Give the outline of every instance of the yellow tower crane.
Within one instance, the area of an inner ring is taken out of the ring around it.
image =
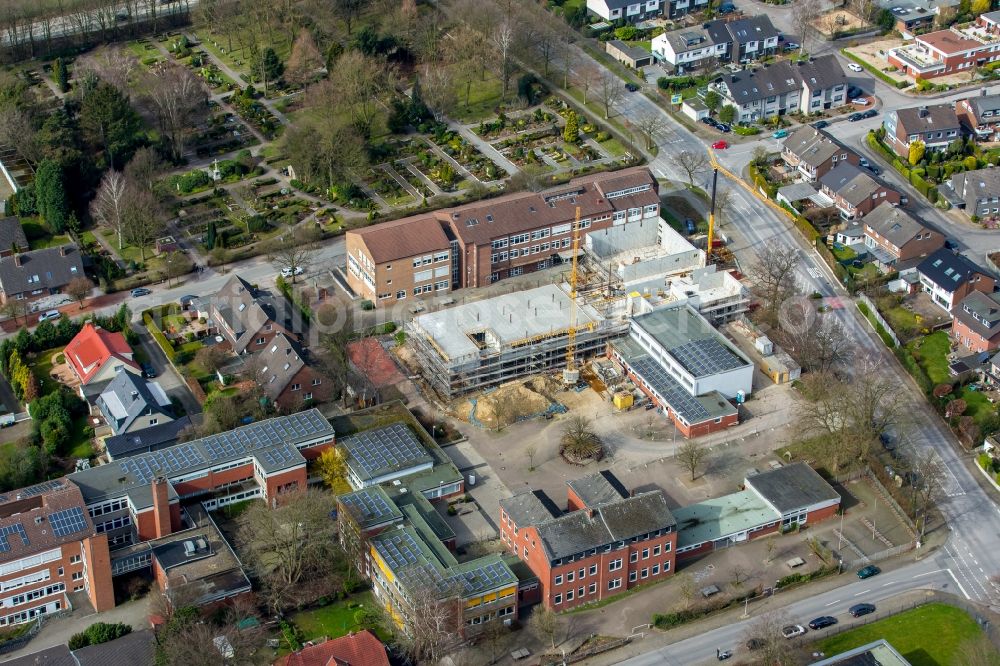
[[[714,238],[715,226],[715,217],[716,191],[718,175],[718,168],[713,169],[713,177],[711,197],[711,203],[707,236],[706,253],[706,265],[711,264],[712,260]]]
[[[577,293],[578,271],[578,256],[580,236],[580,220],[581,210],[577,206],[572,231],[572,252],[571,269],[569,281],[570,311],[570,319],[567,333],[566,366],[563,375],[564,383],[568,385],[576,383],[579,379],[579,370],[576,365],[575,356],[575,350],[577,319]]]

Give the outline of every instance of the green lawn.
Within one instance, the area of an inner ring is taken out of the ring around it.
[[[599,144],[613,157],[623,157],[628,150],[615,138],[610,138],[610,139]]]
[[[917,361],[934,384],[951,383],[952,379],[949,370],[948,354],[950,350],[950,341],[948,335],[945,331],[939,331],[930,335],[918,338],[907,345]]]
[[[967,386],[962,388],[959,394],[960,398],[966,401],[967,408],[963,415],[973,417],[980,426],[984,421],[995,413],[996,407],[990,403],[986,396],[982,393],[978,391],[972,391]]]
[[[837,260],[841,262],[850,261],[856,258],[857,253],[849,247],[843,246],[839,247],[835,245],[831,249],[832,253]]]
[[[502,83],[499,78],[489,76],[485,79],[473,78],[467,92],[465,80],[457,81],[455,90],[457,101],[453,108],[451,115],[461,123],[471,123],[494,117],[496,113],[496,107],[501,104],[502,90]],[[516,97],[516,76],[512,76],[508,91],[508,103]]]
[[[293,622],[303,633],[305,640],[314,640],[322,637],[335,638],[345,635],[360,628],[355,621],[355,615],[362,607],[377,608],[377,603],[369,590],[341,601],[319,608],[294,614],[291,618]]]
[[[960,609],[948,605],[932,603],[846,632],[819,642],[817,648],[829,656],[884,638],[914,666],[947,666],[956,662],[955,657],[964,641],[975,638],[981,634],[981,630],[973,618]]]
[[[70,242],[69,236],[64,235],[55,235],[36,239],[29,241],[29,246],[31,250],[45,249],[51,247],[57,247]]]
[[[53,366],[52,359],[56,354],[62,352],[64,348],[60,347],[44,351],[38,354],[32,367],[40,385],[40,391],[41,395],[46,395],[57,390],[61,385],[49,376],[49,374]]]

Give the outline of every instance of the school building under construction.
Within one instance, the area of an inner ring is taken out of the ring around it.
[[[527,375],[565,368],[572,303],[567,293],[554,284],[509,294],[417,316],[408,325],[408,338],[423,369],[423,374],[439,394],[447,398],[497,385]],[[605,352],[607,342],[626,333],[629,326],[627,302],[621,299],[598,299],[578,303],[576,313],[575,357],[583,359]]]

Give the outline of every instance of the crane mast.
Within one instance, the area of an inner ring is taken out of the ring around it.
[[[580,220],[581,210],[577,206],[572,231],[572,252],[571,269],[569,281],[570,293],[570,319],[567,334],[566,367],[563,373],[564,384],[575,384],[579,378],[579,371],[576,365],[575,352],[577,317],[578,256],[580,236]]]
[[[713,171],[713,176],[711,196],[711,203],[708,228],[706,250],[706,265],[711,263],[713,250],[715,223],[716,192],[718,176],[718,170],[716,167]]]

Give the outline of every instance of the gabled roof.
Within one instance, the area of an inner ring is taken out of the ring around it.
[[[674,53],[681,53],[693,50],[698,50],[713,46],[715,43],[707,30],[700,26],[696,26],[675,30],[664,34],[664,38],[671,46]]]
[[[994,95],[976,96],[963,100],[970,108],[978,124],[983,123],[995,123],[1000,122],[1000,94],[992,94]],[[987,112],[991,114],[987,118],[982,115]]]
[[[83,328],[67,345],[64,350],[65,357],[83,384],[89,383],[100,370],[110,362],[129,367],[135,372],[139,372],[139,366],[132,358],[132,350],[121,333],[108,331],[88,321],[84,323]]]
[[[63,479],[55,479],[0,495],[0,564],[56,547],[62,544],[80,540],[96,533],[80,490],[77,486]]]
[[[761,41],[778,36],[778,32],[767,15],[761,14],[754,16],[728,21],[724,19],[712,21],[705,25],[705,29],[714,43],[733,42],[737,44],[744,44],[755,41]]]
[[[0,290],[7,294],[14,294],[41,289],[58,289],[69,283],[73,278],[84,276],[82,261],[79,249],[74,243],[62,246],[36,250],[0,258]]]
[[[748,69],[725,76],[723,82],[729,92],[729,97],[738,104],[742,104],[765,99],[772,96],[786,94],[800,89],[801,85],[796,76],[795,68],[785,60],[771,65],[756,69]]]
[[[119,370],[97,399],[97,405],[108,420],[111,427],[115,434],[126,432],[138,417],[146,413],[157,414],[172,418],[171,402],[158,382],[150,381],[124,370]]]
[[[826,89],[847,84],[847,77],[839,62],[831,53],[813,59],[807,62],[801,61],[795,66],[800,80],[813,91]]]
[[[449,240],[443,229],[442,223],[430,215],[405,218],[368,227],[350,232],[362,238],[375,264],[379,264],[400,259],[450,249]]]
[[[957,173],[952,176],[951,184],[956,193],[968,204],[995,197],[1000,197],[1000,168],[985,168],[976,170]],[[970,214],[977,212],[969,210]]]
[[[312,645],[274,661],[275,666],[390,666],[385,646],[368,630],[362,631]]]
[[[261,370],[258,381],[265,393],[273,400],[277,399],[290,383],[297,373],[306,365],[297,346],[283,334],[279,333],[272,340],[270,346],[256,353],[261,363]]]
[[[0,252],[9,251],[16,247],[19,251],[27,251],[29,247],[27,239],[20,221],[17,217],[0,218]]]
[[[987,339],[992,339],[1000,334],[1000,294],[987,294],[975,289],[961,301],[952,311],[953,316],[978,334]]]
[[[864,224],[897,247],[901,248],[919,234],[932,231],[904,210],[887,202],[883,202],[864,217]]]
[[[922,261],[917,267],[917,272],[947,292],[952,293],[962,284],[978,274],[985,274],[984,270],[970,260],[945,248],[941,248]]]
[[[820,184],[835,194],[855,206],[868,199],[882,188],[881,184],[857,166],[846,162],[842,162],[829,172],[820,178]]]
[[[242,353],[258,331],[269,322],[277,322],[277,310],[274,301],[268,293],[261,291],[240,277],[234,274],[212,297],[213,317],[219,317],[225,325],[218,328],[233,346],[233,350],[238,354]]]
[[[124,636],[109,642],[84,647],[72,652],[79,666],[106,666],[150,664],[154,662],[155,646],[155,635],[151,628],[132,632]]]
[[[803,125],[786,138],[782,148],[795,156],[802,162],[814,167],[823,164],[833,156],[837,154],[848,150],[835,141],[825,133],[807,125]]]
[[[662,493],[658,491],[650,491],[616,501],[563,515],[535,525],[547,556],[551,561],[661,530],[672,530],[676,524]]]
[[[931,131],[960,129],[961,125],[955,110],[951,104],[939,104],[917,107],[908,107],[895,110],[897,121],[897,127],[901,129],[903,135],[916,134]]]

